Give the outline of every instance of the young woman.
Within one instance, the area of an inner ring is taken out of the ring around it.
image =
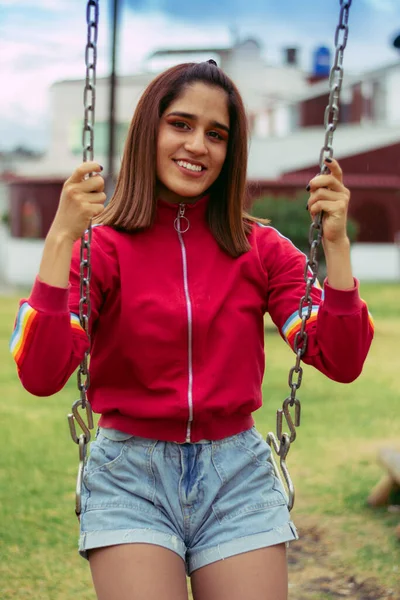
[[[79,553],[88,559],[99,600],[187,600],[186,573],[190,575],[195,600],[282,600],[287,598],[286,543],[298,537],[286,506],[284,493],[270,463],[270,448],[254,427],[252,413],[260,407],[264,360],[263,316],[267,310],[290,346],[299,327],[298,306],[304,291],[305,257],[283,236],[244,213],[247,155],[246,118],[240,94],[229,78],[212,62],[179,65],[159,75],[144,92],[132,120],[115,194],[106,209],[101,167],[94,162],[82,164],[65,183],[56,216],[47,237],[40,270],[29,298],[22,301],[11,345],[23,386],[34,395],[47,396],[60,390],[76,368],[89,344],[79,324],[79,239],[93,217],[91,297],[91,383],[88,397],[95,412],[102,415],[84,475]],[[323,291],[314,285],[312,315],[307,324],[308,344],[304,360],[338,382],[352,382],[360,373],[374,333],[351,270],[346,218],[350,194],[343,184],[339,163],[329,162],[330,174],[312,179],[308,207],[311,217],[324,211],[324,245],[328,274]]]

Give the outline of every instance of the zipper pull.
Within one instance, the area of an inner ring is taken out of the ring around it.
[[[190,226],[190,223],[188,219],[185,215],[185,208],[186,208],[184,203],[180,203],[182,204],[179,204],[178,212],[178,216],[175,218],[174,223],[174,227],[176,231],[180,234],[185,233],[187,232]]]

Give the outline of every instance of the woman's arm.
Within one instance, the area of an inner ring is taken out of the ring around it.
[[[89,162],[81,164],[66,182],[63,187],[57,212],[46,239],[39,272],[39,280],[53,287],[67,288],[68,284],[73,245],[83,234],[89,225],[91,218],[100,214],[104,208],[106,197],[104,193],[104,181],[102,177],[98,176],[86,178],[90,173],[100,173],[102,167],[96,163]]]
[[[317,281],[311,290],[312,304],[310,316],[306,326],[308,336],[306,352],[303,357],[304,362],[314,366],[329,377],[339,382],[351,382],[360,374],[373,337],[374,327],[366,304],[359,296],[358,283],[353,277],[350,258],[350,244],[347,234],[347,215],[350,196],[349,190],[343,185],[342,172],[337,161],[328,159],[326,163],[331,172],[314,178],[307,187],[310,197],[307,206],[313,219],[323,210],[323,235],[322,239],[327,265],[327,278],[322,291]],[[299,314],[299,303],[305,292],[304,271],[305,256],[292,245],[290,241],[281,236],[272,234],[272,227],[265,230],[270,230],[265,242],[269,239],[271,246],[261,250],[262,262],[268,277],[268,311],[286,341],[294,349],[296,334],[301,330],[302,320]],[[309,308],[304,305],[303,314]]]
[[[102,170],[96,163],[83,163],[64,184],[57,213],[46,239],[39,272],[29,297],[20,301],[20,305],[10,343],[10,350],[16,363],[21,382],[28,391],[39,396],[49,396],[60,390],[81,361],[89,345],[87,336],[79,322],[79,315],[71,311],[69,304],[70,289],[79,285],[80,263],[80,239],[92,218],[103,210],[105,198],[103,191],[104,181],[101,177],[84,178],[91,172]],[[101,282],[98,276],[93,278],[91,288],[92,311],[91,326],[96,318],[101,301]],[[93,252],[92,259],[95,274],[99,272],[99,252]]]
[[[337,160],[328,159],[324,162],[330,170],[330,174],[318,176],[311,180],[306,189],[311,192],[307,207],[313,220],[323,210],[323,216],[322,220],[323,232],[322,241],[326,260],[327,272],[327,281],[332,288],[340,290],[350,289],[354,287],[354,280],[352,272],[350,257],[350,242],[347,235],[347,216],[350,197],[350,192],[343,184],[343,174]]]
[[[38,275],[40,281],[54,287],[63,288],[68,288],[70,267],[71,263],[74,241],[64,233],[50,230],[46,238],[41,262]]]

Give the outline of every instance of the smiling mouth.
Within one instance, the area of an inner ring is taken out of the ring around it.
[[[193,163],[188,161],[180,160],[174,160],[175,163],[182,168],[194,173],[199,173],[205,170],[207,168],[200,164]]]

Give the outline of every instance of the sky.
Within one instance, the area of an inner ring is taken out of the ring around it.
[[[194,2],[186,0],[120,0],[120,19],[118,53],[118,73],[129,74],[139,70],[150,53],[160,48],[226,46],[231,44],[235,35],[243,39],[251,37],[261,42],[266,60],[272,64],[281,64],[284,46],[299,47],[301,64],[304,69],[311,69],[312,51],[321,44],[332,48],[339,11],[340,0],[226,0]],[[86,42],[86,0],[0,0],[0,150],[9,150],[19,145],[38,150],[46,150],[50,122],[49,113],[49,88],[55,81],[85,77],[84,50]],[[392,41],[400,32],[400,0],[353,0],[349,19],[350,32],[344,63],[347,72],[357,73],[400,61],[400,52],[392,47]],[[98,71],[100,76],[108,75],[110,67],[110,0],[100,0],[100,21],[98,45]]]

